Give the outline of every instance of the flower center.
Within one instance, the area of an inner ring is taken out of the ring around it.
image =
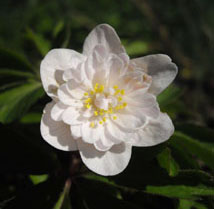
[[[119,88],[116,84],[113,88],[109,88],[105,89],[104,85],[102,85],[98,83],[96,83],[93,89],[94,90],[88,90],[90,91],[84,93],[84,108],[88,109],[93,112],[93,120],[90,125],[91,128],[94,128],[97,124],[98,123],[102,125],[106,122],[107,119],[111,118],[116,121],[117,117],[115,114],[118,110],[124,109],[127,105],[127,103],[123,101],[123,97],[125,94],[125,90],[123,89],[119,89]]]

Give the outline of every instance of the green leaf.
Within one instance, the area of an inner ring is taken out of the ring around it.
[[[64,21],[62,20],[58,22],[54,28],[53,32],[53,36],[55,39],[58,35],[63,29],[65,25]]]
[[[160,166],[165,169],[166,169],[170,177],[171,176],[176,176],[178,174],[179,170],[179,166],[176,162],[171,155],[171,151],[167,146],[162,152],[158,154],[157,158]]]
[[[178,209],[193,209],[191,208],[200,209],[208,209],[208,207],[206,207],[206,206],[195,201],[188,200],[184,199],[180,199],[179,202],[179,204]]]
[[[35,123],[40,123],[42,115],[42,113],[32,112],[25,114],[20,120],[20,122],[24,124]]]
[[[33,42],[36,47],[43,57],[44,56],[45,56],[50,49],[51,47],[50,41],[49,41],[45,39],[44,38],[41,34],[37,34],[32,31],[31,29],[27,29],[26,36],[26,38]]]
[[[141,41],[133,41],[129,43],[127,41],[123,41],[123,43],[126,49],[127,53],[131,56],[142,54],[146,54],[149,50],[149,48],[148,43]]]
[[[33,183],[35,185],[43,182],[47,180],[48,179],[48,175],[46,174],[42,174],[44,175],[29,175],[29,177]]]
[[[193,138],[201,141],[202,142],[214,143],[214,130],[210,129],[210,128],[193,124],[187,123],[184,123],[176,125],[176,130],[177,130],[187,135],[188,135]]]
[[[157,99],[159,104],[161,108],[163,108],[168,105],[176,101],[182,94],[182,93],[181,89],[175,86],[175,85],[171,85],[166,89],[159,95],[158,95]]]
[[[41,97],[45,94],[41,86],[41,83],[35,82],[28,82],[28,83],[21,85],[17,87],[4,92],[0,94],[0,122],[4,123],[8,123],[22,116],[30,107],[33,104]]]
[[[24,56],[20,55],[20,53],[12,51],[8,49],[5,49],[0,47],[0,68],[5,68],[9,69],[25,71],[29,72],[32,71],[32,66]]]
[[[69,194],[71,185],[71,182],[69,178],[66,182],[62,193],[61,193],[59,198],[53,209],[71,209],[71,206]]]
[[[147,186],[146,188],[146,192],[153,194],[160,195],[173,198],[195,198],[201,196],[213,196],[214,194],[214,188],[212,187],[199,186],[195,187],[188,186],[182,185],[168,185],[166,186]]]
[[[179,146],[186,152],[194,155],[199,159],[201,159],[206,164],[212,168],[214,168],[214,162],[213,164],[214,154],[214,146],[209,145],[205,143],[203,143],[188,136],[180,132],[174,132],[176,133],[172,136],[172,140],[170,140],[170,144],[172,145]]]

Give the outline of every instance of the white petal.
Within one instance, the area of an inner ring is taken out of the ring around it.
[[[94,146],[87,143],[85,143],[81,140],[77,140],[78,147],[80,151],[80,153],[82,160],[87,167],[94,172],[101,175],[106,176],[110,176],[118,174],[124,170],[127,166],[130,160],[131,156],[131,146],[128,144],[123,143],[116,145],[115,145],[109,150],[105,152],[98,151]]]
[[[141,89],[138,90],[134,91],[126,96],[125,99],[127,103],[129,106],[134,106],[144,108],[150,107],[156,105],[157,101],[156,103],[156,97],[154,95],[147,93],[143,93],[143,88],[141,93]],[[131,107],[133,108],[135,107]]]
[[[112,137],[109,137],[112,141],[116,143],[128,141],[132,135],[132,133],[129,133],[129,130],[123,129],[113,122],[109,120],[109,122],[107,123],[105,132],[110,136]]]
[[[55,104],[55,102],[51,101],[53,102],[48,103],[45,108],[44,111],[41,121],[40,127],[42,138],[43,136],[44,140],[54,147],[61,150],[67,151],[71,151],[77,150],[77,146],[76,141],[72,138],[71,133],[69,126],[64,123],[61,121],[55,121],[50,117],[51,110]]]
[[[87,37],[84,43],[83,50],[83,54],[86,55],[90,55],[95,46],[99,44],[104,45],[106,49],[107,49],[109,53],[113,53],[118,54],[125,52],[125,50],[123,46],[122,46],[119,38],[114,29],[109,25],[105,24],[100,24],[102,25],[99,25],[92,30]]]
[[[108,83],[109,87],[113,87],[116,84],[118,84],[118,79],[119,81],[120,76],[124,75],[126,71],[126,68],[124,66],[123,60],[118,56],[114,54],[111,54],[111,55],[107,61],[107,68],[109,71],[109,76],[108,74],[109,81]]]
[[[68,106],[63,104],[62,102],[57,102],[53,107],[51,111],[51,116],[53,120],[58,121],[62,120],[62,114]]]
[[[123,113],[119,113],[117,114],[117,118],[118,119],[114,120],[114,124],[115,123],[122,128],[128,131],[133,131],[137,128],[142,127],[146,122],[146,118],[144,114],[142,114],[142,111],[138,108],[134,109],[133,108],[132,112],[128,112],[124,111]]]
[[[63,112],[62,117],[63,122],[69,125],[77,125],[82,124],[82,121],[80,119],[80,114],[78,110],[77,111],[75,107],[69,107]]]
[[[152,93],[156,95],[160,94],[169,84],[173,81],[177,74],[177,66],[173,63],[172,62],[170,57],[166,55],[160,54],[156,54],[158,55],[149,55],[144,57],[133,59],[132,58],[131,63],[137,68],[139,68],[151,76],[152,76],[152,84],[149,90]]]
[[[157,119],[158,118],[160,113],[160,109],[157,103],[156,105],[145,108],[141,108],[142,113],[145,115],[154,119]]]
[[[165,113],[160,113],[160,115],[158,119],[156,120],[152,120],[143,128],[139,129],[137,133],[133,136],[133,141],[132,145],[135,146],[141,146],[143,147],[156,145],[161,143],[169,139],[174,132],[174,127],[171,120],[167,114]]]
[[[69,91],[68,90],[67,84],[64,84],[60,86],[57,92],[58,97],[61,102],[66,105],[77,107],[82,107],[83,105],[83,104],[80,100],[73,98]]]
[[[106,134],[105,129],[100,135],[100,139],[95,142],[94,145],[97,150],[102,151],[106,151],[110,149],[111,149],[111,148],[115,143],[111,140],[111,136],[110,139],[108,134]]]
[[[54,98],[56,98],[56,91],[59,86],[60,85],[64,82],[62,78],[63,74],[63,73],[66,69],[73,68],[75,69],[79,63],[83,62],[84,59],[85,61],[85,56],[75,51],[67,49],[54,49],[48,52],[48,53],[42,61],[40,67],[40,71],[42,83],[44,88],[48,95]]]
[[[78,83],[74,80],[71,80],[67,82],[67,89],[72,97],[75,99],[82,99],[84,96],[84,94],[86,90],[85,86],[80,83]]]
[[[103,131],[103,127],[98,124],[94,125],[96,126],[92,128],[91,126],[91,122],[89,121],[87,121],[83,123],[81,127],[81,131],[82,139],[83,141],[89,143],[93,143],[98,140],[99,140],[101,135]]]
[[[77,139],[81,137],[81,125],[73,125],[71,126],[70,127],[71,133],[74,139]]]

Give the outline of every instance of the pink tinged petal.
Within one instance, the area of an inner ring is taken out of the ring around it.
[[[169,56],[161,54],[156,54],[158,55],[149,55],[144,57],[138,58],[131,60],[131,64],[145,72],[149,75],[152,76],[152,84],[149,90],[152,94],[158,95],[159,94],[173,81],[177,74],[178,69],[176,65],[174,64]]]
[[[109,76],[108,74],[109,84],[108,82],[109,87],[111,87],[115,85],[116,84],[118,84],[118,80],[119,80],[121,76],[125,74],[126,70],[124,66],[123,60],[118,56],[114,54],[111,54],[108,59],[106,64],[106,68],[109,69]]]
[[[130,58],[129,60],[129,56],[125,53],[120,53],[122,54],[118,54],[119,58],[123,61],[124,67],[127,68],[129,64]]]
[[[48,52],[48,53],[42,61],[40,67],[40,71],[42,83],[44,88],[48,95],[54,98],[57,98],[56,92],[58,87],[64,82],[62,76],[63,78],[63,73],[66,69],[75,68],[77,67],[77,65],[85,60],[85,56],[79,53],[72,50],[66,49],[54,49]]]
[[[67,82],[67,88],[71,96],[75,99],[82,99],[84,96],[85,91],[87,90],[85,86],[83,84],[79,83],[78,84],[75,80],[71,80]]]
[[[148,146],[153,146],[161,143],[167,140],[171,137],[174,132],[174,127],[172,122],[168,115],[165,113],[160,113],[160,115],[158,119],[154,120],[150,120],[148,124],[143,128],[139,129],[139,130],[133,137],[133,146],[143,146],[141,147]]]
[[[64,104],[67,105],[77,107],[82,107],[83,105],[83,104],[80,100],[73,98],[69,91],[68,90],[67,84],[64,84],[60,86],[57,92],[59,100]]]
[[[111,121],[109,121],[106,126],[106,133],[108,133],[109,137],[114,143],[125,142],[129,141],[132,135],[133,134],[128,132],[130,131],[126,129],[121,129],[118,125]]]
[[[158,118],[160,113],[160,109],[157,103],[156,104],[156,105],[145,108],[141,108],[141,110],[144,115],[154,119],[157,119]]]
[[[82,124],[81,129],[82,140],[85,141],[83,142],[89,143],[91,144],[100,139],[101,134],[103,131],[103,127],[101,125],[97,124],[92,129],[91,124],[91,122],[90,121],[86,121]]]
[[[102,132],[100,136],[100,139],[95,142],[94,144],[95,148],[99,151],[106,151],[110,149],[114,144],[108,137],[109,136],[105,135],[105,132]]]
[[[51,110],[51,118],[56,121],[58,121],[62,120],[62,114],[68,106],[63,104],[62,102],[57,102],[53,107]]]
[[[81,137],[81,125],[73,125],[71,126],[70,127],[71,133],[74,139],[77,139]]]
[[[91,54],[95,46],[99,44],[103,45],[107,49],[109,53],[113,53],[117,54],[124,53],[125,51],[124,47],[122,46],[119,38],[114,29],[109,25],[105,24],[100,24],[102,25],[99,25],[92,30],[85,40],[83,48],[83,54],[88,56],[89,55]]]
[[[79,110],[78,110],[74,107],[69,107],[63,112],[62,117],[63,122],[69,125],[77,125],[82,124],[82,122],[80,118],[80,115]]]
[[[68,151],[73,151],[77,150],[77,146],[76,142],[73,138],[71,134],[70,127],[61,121],[54,121],[51,117],[51,111],[53,107],[55,104],[55,102],[51,101],[53,102],[48,103],[46,106],[42,117],[40,126],[41,134],[44,140],[54,147],[61,150]]]
[[[145,116],[146,115],[143,115],[139,109],[134,109],[136,110],[132,110],[132,112],[126,113],[119,113],[117,114],[117,118],[114,122],[119,126],[127,131],[133,132],[137,128],[141,127],[145,124],[147,120]]]
[[[110,176],[118,174],[122,172],[127,166],[130,160],[131,156],[131,146],[128,144],[123,143],[116,145],[115,145],[109,150],[105,152],[99,151],[92,145],[85,143],[81,140],[77,140],[78,148],[79,148],[81,157],[83,162],[89,169],[98,174],[105,176]]]
[[[83,66],[83,63],[81,63],[75,68],[66,69],[63,73],[63,80],[67,82],[68,81],[72,79],[76,81],[77,82],[82,82],[86,77],[84,69],[82,66]]]
[[[133,106],[132,108],[134,108],[135,107],[134,106],[143,108],[147,108],[153,106],[155,106],[157,104],[156,99],[157,98],[153,95],[148,93],[144,93],[144,90],[139,89],[139,90],[134,91],[126,96],[125,99],[128,104],[128,105]]]

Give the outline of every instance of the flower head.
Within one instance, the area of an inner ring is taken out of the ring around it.
[[[131,150],[132,146],[152,146],[165,141],[173,134],[174,130],[173,124],[167,114],[161,113],[155,97],[166,88],[173,80],[177,73],[177,67],[167,55],[160,54],[147,56],[134,59],[130,59],[121,43],[119,38],[113,28],[105,23],[97,26],[88,36],[85,41],[82,54],[72,50],[66,49],[53,49],[46,55],[41,64],[41,77],[44,89],[53,100],[45,107],[41,123],[41,134],[46,141],[57,149],[68,151],[79,150],[82,160],[88,168],[97,173],[103,175],[115,175],[123,171],[127,166],[131,156]]]

